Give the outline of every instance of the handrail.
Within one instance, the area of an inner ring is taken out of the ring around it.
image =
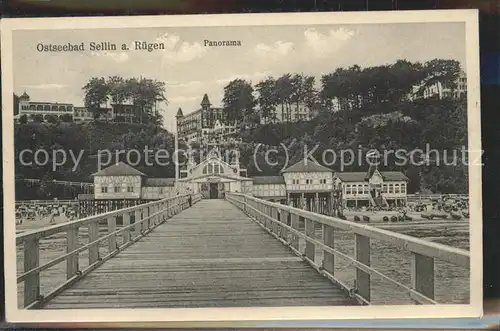
[[[444,196],[451,198],[460,198],[462,199],[467,198],[470,196],[467,194],[407,194],[407,199],[418,199],[420,200],[441,198]]]
[[[67,204],[77,204],[80,202],[77,200],[19,200],[15,202],[16,207],[17,206],[23,206],[44,205],[48,205]]]
[[[259,224],[298,255],[311,264],[314,268],[334,282],[340,285],[350,292],[362,303],[369,304],[371,296],[370,276],[373,275],[386,280],[406,291],[416,303],[425,304],[436,304],[434,297],[434,258],[467,268],[470,268],[470,255],[468,251],[377,228],[311,212],[285,205],[270,202],[239,193],[227,193],[226,198],[232,203],[257,220]],[[412,286],[408,287],[376,270],[370,266],[370,239],[375,239],[387,242],[394,246],[402,248],[412,253]],[[334,277],[334,256],[338,256],[346,260],[356,268],[356,284],[354,289],[349,288]],[[333,242],[333,234],[336,228],[352,232],[355,237],[355,258],[351,257],[335,249]],[[321,266],[315,263],[315,250],[317,246],[324,251],[325,258]],[[315,224],[322,224],[323,243],[315,238]],[[299,238],[304,239],[306,243],[305,252],[299,251]],[[300,219],[305,222],[304,231],[299,226]],[[282,215],[287,216],[286,221],[282,219]]]
[[[91,182],[77,182],[58,180],[52,180],[51,182],[56,184],[60,184],[74,186],[82,186],[93,187],[95,183]],[[31,183],[38,182],[36,183],[43,181],[40,179],[24,178],[20,180],[22,181]]]
[[[35,230],[24,232],[16,235],[16,246],[24,244],[24,272],[17,279],[17,283],[24,282],[24,307],[29,308],[39,307],[68,287],[99,266],[104,262],[135,242],[172,216],[189,207],[189,194],[185,194],[109,212]],[[42,265],[39,264],[39,251],[40,240],[62,232],[67,232],[66,253]],[[66,272],[67,276],[67,281],[44,297],[40,292],[40,273],[45,270],[67,260]],[[88,243],[82,246],[78,246],[78,229],[84,226],[88,226]],[[79,267],[79,253],[89,250],[89,266],[82,271]],[[99,224],[100,220],[106,220],[108,231],[106,235],[99,237]],[[108,241],[108,251],[106,256],[100,258],[99,249],[99,244]],[[193,204],[201,200],[201,194],[191,194]],[[122,218],[122,227],[116,229],[116,221],[118,217]],[[120,234],[123,240],[120,245],[117,239]]]

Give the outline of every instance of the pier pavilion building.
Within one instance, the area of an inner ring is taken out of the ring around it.
[[[402,172],[392,171],[379,171],[376,167],[372,167],[366,172],[336,172],[311,160],[304,159],[283,170],[281,175],[249,177],[245,168],[240,164],[238,156],[234,154],[230,162],[223,161],[217,149],[213,149],[201,163],[196,164],[191,153],[189,153],[185,168],[181,170],[179,178],[152,178],[123,162],[113,165],[93,174],[94,186],[94,194],[86,200],[128,202],[123,206],[134,205],[141,201],[162,199],[176,194],[193,193],[201,193],[205,199],[223,199],[226,192],[243,193],[267,200],[329,215],[333,215],[336,211],[348,207],[378,206],[382,207],[406,205],[407,199],[407,185],[408,179]]]

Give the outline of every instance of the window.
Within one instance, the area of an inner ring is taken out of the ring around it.
[[[382,187],[382,193],[387,193],[388,191],[388,189],[387,184],[383,184]]]
[[[393,184],[388,184],[388,190],[389,188],[388,193],[393,193]]]
[[[395,184],[395,192],[393,193],[399,194],[400,192],[400,184]]]
[[[402,184],[401,187],[401,193],[406,193],[406,184]]]
[[[346,185],[346,194],[351,194],[351,185]]]
[[[363,184],[364,194],[369,194],[369,185],[365,184],[364,186]]]
[[[358,189],[357,190],[358,194],[363,194],[363,186],[365,185],[358,185]]]
[[[107,193],[108,192],[108,188],[106,186],[102,186],[104,187],[101,187],[101,193]]]
[[[128,186],[127,188],[127,192],[132,193],[130,192],[134,192],[134,187],[132,186]]]
[[[119,193],[120,191],[120,187],[114,187],[114,193]]]

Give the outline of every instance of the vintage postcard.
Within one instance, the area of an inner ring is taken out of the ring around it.
[[[473,10],[449,11],[72,18],[8,19],[2,20],[3,148],[7,319],[11,322],[176,322],[458,317],[482,315],[481,163],[479,89],[478,14]]]

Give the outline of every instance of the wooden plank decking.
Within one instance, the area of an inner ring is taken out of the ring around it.
[[[355,305],[356,301],[348,297],[345,292],[337,288],[247,217],[244,213],[225,200],[203,200],[174,217],[132,246],[128,248],[48,303],[44,309],[109,308],[237,307],[260,306],[308,306]]]

